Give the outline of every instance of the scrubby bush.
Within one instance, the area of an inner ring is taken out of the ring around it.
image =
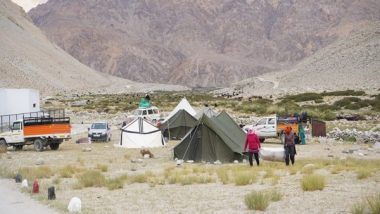
[[[58,170],[60,171],[58,171],[61,177],[66,178],[70,178],[77,173],[80,172],[80,169],[74,166],[68,165],[60,169]]]
[[[270,200],[266,193],[264,192],[259,192],[253,191],[245,196],[245,203],[249,210],[259,210],[264,211],[269,205]]]
[[[52,169],[46,166],[41,166],[39,167],[28,167],[20,168],[19,170],[19,174],[24,178],[29,179],[27,180],[32,180],[44,178],[50,178],[54,173]]]
[[[106,165],[101,164],[97,164],[96,169],[100,170],[102,172],[107,172],[108,170],[108,166]]]
[[[321,175],[316,174],[312,174],[310,175],[304,175],[301,181],[301,185],[303,190],[306,191],[312,191],[319,190],[323,190],[325,186],[325,177]]]
[[[282,99],[287,100],[292,100],[296,102],[312,101],[321,100],[323,99],[323,96],[317,93],[301,93],[303,94],[291,95],[287,96]]]
[[[324,92],[320,94],[323,96],[363,96],[367,94],[363,91],[346,90],[344,91],[340,91]]]
[[[101,172],[94,170],[88,170],[84,172],[78,175],[77,174],[78,185],[76,186],[81,187],[101,187],[105,185],[106,181],[106,180],[104,176]]]

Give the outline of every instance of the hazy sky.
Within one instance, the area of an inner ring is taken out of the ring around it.
[[[45,3],[49,0],[11,0],[15,3],[19,5],[27,12],[31,9],[35,7],[39,4]]]

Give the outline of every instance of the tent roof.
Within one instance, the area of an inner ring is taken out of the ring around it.
[[[146,120],[141,117],[138,117],[128,124],[121,128],[121,129],[123,132],[136,133],[144,134],[149,133],[160,131],[158,128]]]
[[[167,120],[162,123],[161,125],[161,129],[165,129],[169,127],[171,128],[183,126],[190,127],[192,127],[197,124],[197,119],[193,116],[187,111],[183,109],[181,109],[178,111],[171,117]]]
[[[178,103],[178,104],[170,113],[165,119],[163,122],[164,123],[172,117],[180,110],[184,110],[188,112],[191,116],[193,116],[197,113],[196,112],[192,107],[185,97]]]
[[[195,116],[194,117],[199,120],[204,114],[210,118],[216,116],[217,116],[218,113],[214,111],[210,108],[208,107],[204,107],[204,108],[197,112]]]

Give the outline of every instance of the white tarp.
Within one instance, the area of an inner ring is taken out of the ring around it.
[[[283,147],[262,147],[260,150],[259,154],[260,156],[263,160],[272,161],[279,161],[283,162],[285,159],[285,151]]]
[[[147,121],[140,117],[139,117],[128,124],[121,129],[122,135],[121,133],[121,138],[119,146],[129,148],[143,148],[160,147],[164,145],[163,137],[161,131],[156,127]]]
[[[183,110],[187,111],[190,115],[194,116],[196,115],[196,111],[195,111],[185,97],[180,102],[174,109],[174,110],[170,112],[170,113],[165,119],[163,122],[164,123],[177,113],[178,111],[183,109]]]

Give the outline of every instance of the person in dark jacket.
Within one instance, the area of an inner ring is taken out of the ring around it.
[[[288,125],[285,129],[284,143],[285,155],[285,161],[286,165],[289,165],[289,158],[292,164],[293,166],[295,161],[294,157],[296,153],[295,142],[295,137],[291,127],[289,126]]]
[[[247,133],[246,139],[245,141],[244,152],[247,152],[247,149],[248,147],[249,161],[251,168],[253,165],[253,156],[254,156],[258,167],[259,165],[259,151],[261,147],[261,145],[258,137],[255,132],[251,129],[249,129]]]

